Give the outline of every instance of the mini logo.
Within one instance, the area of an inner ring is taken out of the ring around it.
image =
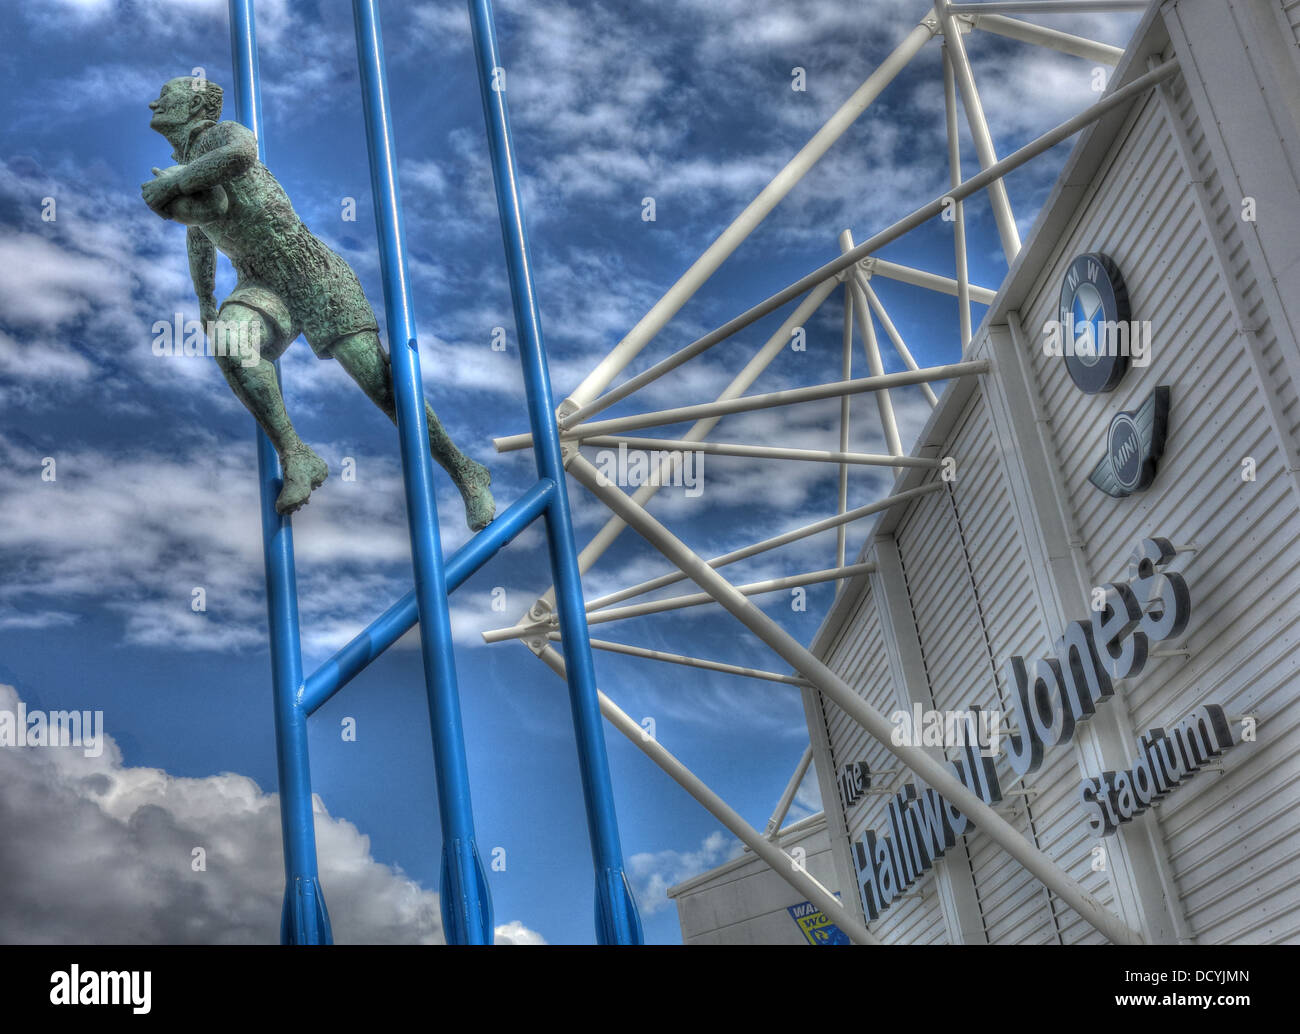
[[[1128,325],[1130,320],[1128,292],[1116,262],[1100,252],[1078,255],[1067,269],[1062,285],[1058,309],[1061,328],[1071,328],[1071,336],[1063,350],[1064,362],[1074,383],[1087,394],[1109,392],[1119,384],[1130,366],[1127,350],[1113,347],[1117,328]]]
[[[1103,492],[1113,497],[1120,498],[1145,490],[1155,478],[1158,463],[1164,451],[1171,391],[1168,386],[1157,386],[1137,411],[1116,413],[1109,426],[1106,454],[1090,476],[1090,481]]]

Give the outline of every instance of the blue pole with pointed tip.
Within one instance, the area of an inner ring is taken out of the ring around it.
[[[257,449],[275,717],[278,777],[286,883],[280,936],[283,944],[332,944],[332,933],[318,876],[309,767],[306,712],[297,705],[297,694],[302,672],[294,556],[290,518],[278,514],[274,504],[281,487],[278,456],[263,430],[257,429]],[[263,156],[260,88],[252,0],[231,0],[228,5],[234,70],[237,119],[257,136],[259,157]]]
[[[519,339],[538,474],[560,486],[547,508],[547,532],[559,614],[583,788],[596,873],[596,924],[598,941],[603,944],[642,944],[641,922],[625,875],[597,693],[558,432],[537,301],[535,296],[506,102],[506,75],[499,54],[490,0],[468,0],[489,145]]]
[[[440,538],[409,275],[406,266],[402,210],[396,172],[391,113],[381,33],[375,0],[354,0],[353,6],[367,140],[379,243],[389,345],[421,634],[421,642],[433,740],[435,769],[443,837],[441,899],[446,940],[453,944],[491,944],[493,937],[492,914],[488,887],[475,842],[467,764],[453,652],[445,573]]]

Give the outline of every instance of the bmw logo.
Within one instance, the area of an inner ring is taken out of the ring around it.
[[[1062,285],[1059,304],[1059,321],[1066,338],[1064,345],[1064,362],[1074,383],[1088,395],[1112,391],[1121,381],[1129,366],[1129,357],[1125,354],[1117,354],[1115,328],[1121,323],[1127,324],[1130,319],[1128,292],[1118,268],[1112,259],[1101,253],[1084,253],[1075,258],[1067,270]]]

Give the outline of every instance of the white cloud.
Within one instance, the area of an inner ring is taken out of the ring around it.
[[[42,601],[63,607],[105,605],[122,616],[127,642],[191,651],[257,649],[266,642],[260,523],[251,437],[236,445],[193,431],[188,448],[119,451],[51,446],[57,480],[48,483],[40,478],[46,450],[11,440],[0,441],[0,465],[11,474],[0,482],[7,520],[0,525],[0,550],[22,560],[0,586],[0,606],[29,622]],[[357,454],[357,482],[340,480],[340,446],[321,446],[333,474],[294,523],[305,650],[321,655],[339,647],[373,617],[374,604],[358,608],[358,601],[394,601],[410,588],[409,549],[400,476],[394,459]],[[441,480],[439,507],[448,552],[467,537],[459,496]],[[461,642],[477,642],[479,630],[497,622],[458,596],[456,631]],[[193,610],[195,587],[204,589],[206,610]]]
[[[35,630],[76,624],[77,615],[64,611],[44,610],[36,612],[20,614],[8,614],[0,615],[0,629],[18,629]]]
[[[744,851],[741,842],[719,830],[707,835],[697,850],[683,852],[668,850],[651,853],[638,853],[629,858],[626,870],[642,915],[648,916],[669,907],[671,903],[665,893],[670,887],[739,856]]]
[[[498,945],[544,945],[548,943],[542,935],[526,927],[520,921],[517,920],[496,926],[494,933],[494,943]]]
[[[87,380],[94,371],[94,366],[87,358],[61,342],[45,339],[23,345],[0,329],[0,375],[33,383],[57,383],[80,382]]]
[[[0,283],[0,310],[6,320],[23,328],[40,327],[55,329],[110,304],[130,289],[120,269],[104,256],[79,255],[68,251],[41,237],[20,233],[0,238],[0,263],[7,271]]]
[[[10,832],[0,843],[0,942],[36,944],[113,943],[273,943],[278,940],[284,881],[278,795],[264,792],[251,780],[234,772],[200,778],[179,778],[159,769],[125,766],[110,733],[101,756],[88,758],[80,747],[0,747],[0,825]],[[313,799],[321,883],[336,943],[442,944],[438,895],[371,855],[370,840],[350,822],[330,815],[318,796]],[[497,927],[497,944],[545,944],[544,938],[517,919]],[[0,685],[0,710],[15,713],[20,699],[12,686]],[[195,848],[203,848],[205,870],[194,871]]]
[[[36,0],[24,6],[24,12],[35,25],[47,31],[84,31],[91,28],[101,36],[130,37],[138,38],[142,32],[165,38],[184,37],[187,33],[225,30],[228,6],[226,0],[153,0],[144,11],[127,0]],[[292,14],[288,0],[259,0],[256,6],[257,26],[262,43],[276,43],[291,28]]]
[[[264,943],[278,940],[283,878],[277,795],[263,793],[249,778],[229,773],[199,779],[174,777],[158,769],[126,767],[111,737],[101,758],[87,758],[79,748],[0,747],[0,815],[10,832],[0,850],[0,878],[7,890],[0,900],[0,939],[10,943]],[[439,943],[442,934],[436,896],[370,856],[369,841],[350,822],[330,816],[317,798],[315,810],[322,885],[338,942]],[[15,711],[19,699],[12,687],[0,685],[0,709]],[[194,848],[204,849],[206,872],[192,870]]]

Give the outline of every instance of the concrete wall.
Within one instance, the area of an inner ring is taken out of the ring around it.
[[[747,850],[740,858],[669,889],[668,896],[676,901],[684,945],[706,944],[809,945],[809,941],[787,909],[806,900],[762,861]],[[788,853],[802,847],[808,873],[833,892],[838,888],[823,814],[819,814],[790,825],[779,842]]]

